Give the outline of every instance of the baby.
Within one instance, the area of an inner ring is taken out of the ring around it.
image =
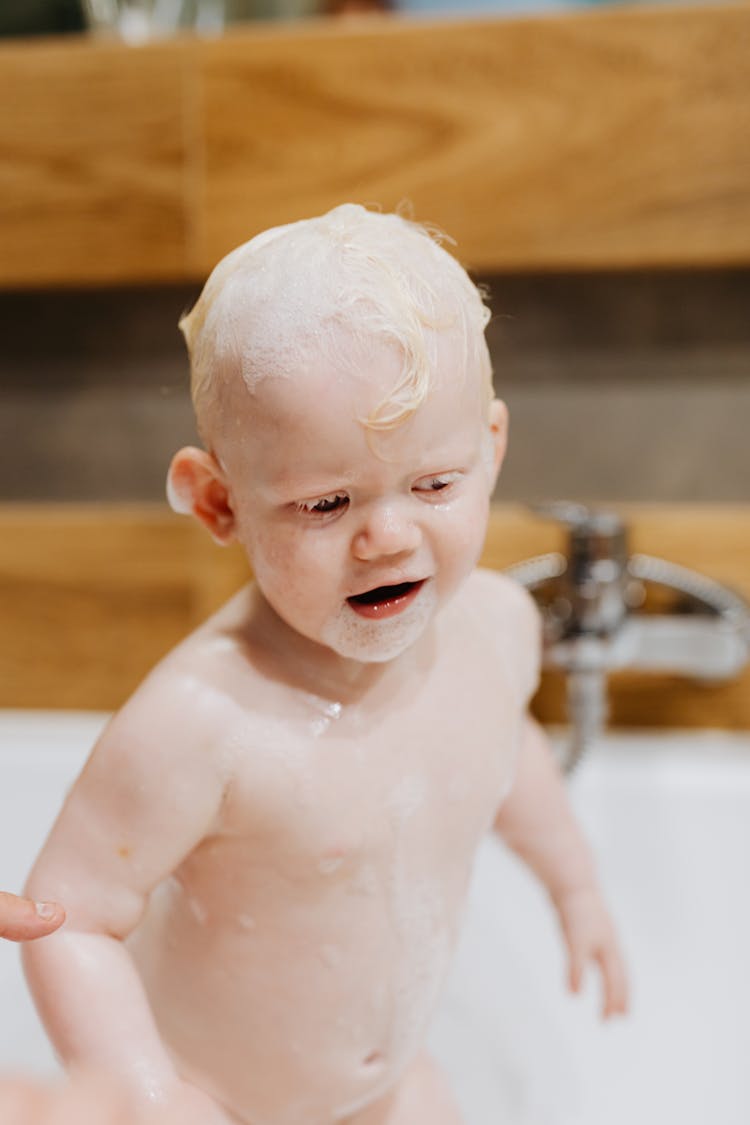
[[[424,229],[398,218],[346,204],[321,217],[268,231],[233,252],[216,267],[195,307],[181,324],[190,351],[195,408],[204,449],[182,448],[169,467],[169,494],[174,508],[194,515],[219,543],[240,542],[252,566],[255,580],[164,659],[109,725],[67,801],[29,880],[30,894],[64,902],[69,920],[60,932],[26,949],[27,971],[44,1021],[65,1062],[113,1070],[146,1100],[166,1105],[201,1125],[458,1125],[461,1116],[423,1044],[454,949],[473,859],[483,836],[492,826],[544,882],[560,919],[574,990],[589,959],[601,965],[605,1015],[625,1010],[626,988],[622,961],[589,855],[543,735],[525,713],[539,670],[539,626],[532,601],[500,574],[476,570],[506,437],[506,408],[494,397],[483,330],[489,314],[464,270]]]

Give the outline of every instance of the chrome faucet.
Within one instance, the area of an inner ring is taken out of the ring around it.
[[[713,580],[681,566],[643,554],[628,554],[627,528],[618,515],[564,500],[533,506],[538,515],[554,519],[568,530],[566,553],[549,553],[520,563],[506,571],[530,590],[542,611],[545,667],[561,670],[566,676],[567,707],[573,736],[561,762],[566,772],[571,772],[605,728],[608,713],[607,678],[611,671],[625,668],[679,674],[705,681],[720,681],[736,676],[750,658],[750,607],[740,596]]]

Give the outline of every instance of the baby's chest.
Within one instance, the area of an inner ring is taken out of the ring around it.
[[[477,693],[464,692],[452,699],[441,699],[441,707],[401,707],[396,713],[346,725],[333,723],[250,747],[235,779],[226,812],[226,827],[237,840],[244,838],[251,842],[254,854],[271,855],[275,872],[298,883],[377,880],[398,867],[426,877],[457,865],[463,870],[491,823],[512,778],[518,739],[519,717],[510,706],[492,705]]]

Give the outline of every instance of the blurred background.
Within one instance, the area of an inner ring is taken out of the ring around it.
[[[130,41],[172,34],[179,30],[194,29],[203,32],[219,32],[234,24],[261,19],[286,19],[330,13],[336,11],[388,10],[431,13],[442,11],[452,14],[552,11],[614,2],[614,0],[2,0],[0,7],[0,33],[8,35],[26,35],[75,32],[90,30],[115,34]]]

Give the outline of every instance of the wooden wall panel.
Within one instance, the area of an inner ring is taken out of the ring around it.
[[[202,279],[224,253],[259,230],[351,200],[392,208],[407,197],[419,218],[443,226],[457,242],[462,261],[486,271],[750,265],[750,6],[637,8],[510,19],[427,21],[388,16],[245,28],[215,40],[186,37],[139,48],[81,40],[0,44],[0,286]]]
[[[200,257],[207,265],[263,227],[312,214],[348,199],[392,208],[408,197],[418,217],[444,227],[457,241],[462,261],[485,270],[707,265],[748,262],[750,251],[750,9],[623,10],[530,19],[410,24],[394,20],[302,31],[291,37],[271,33],[224,39],[203,52],[206,155],[205,245]]]
[[[187,523],[166,518],[160,509],[47,506],[2,509],[0,520],[0,704],[7,706],[111,709],[122,703],[150,666],[184,635],[191,621],[192,587]]]
[[[153,664],[245,581],[249,568],[240,551],[216,547],[198,526],[157,507],[61,506],[0,506],[0,706],[110,709],[119,706]],[[700,506],[623,507],[632,529],[632,547],[692,567],[730,585],[750,600],[750,506]],[[612,682],[612,718],[615,725],[713,727],[750,729],[750,668],[731,684],[707,686],[670,677],[619,675]],[[482,562],[497,569],[562,545],[562,532],[515,505],[494,509]],[[563,718],[561,678],[547,673],[534,707],[544,721],[559,721]]]
[[[22,286],[156,280],[186,273],[189,231],[185,180],[193,163],[186,147],[184,100],[185,51],[178,44],[128,52],[118,45],[66,40],[0,47],[0,284]]]

